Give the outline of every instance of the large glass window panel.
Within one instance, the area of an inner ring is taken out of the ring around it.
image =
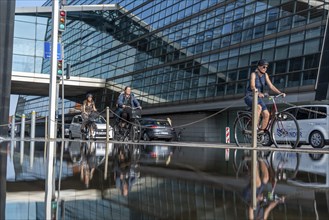
[[[229,73],[228,71],[228,76],[227,81],[229,82],[233,82],[237,80],[237,74],[238,76],[237,71],[230,71]]]
[[[311,40],[305,41],[304,49],[304,53],[305,55],[308,54],[319,52],[320,48],[320,39],[315,39]]]
[[[242,32],[242,42],[245,41],[251,40],[253,36],[253,29],[248,29]]]
[[[249,57],[250,57],[248,53],[247,55],[245,55],[239,56],[239,62],[238,66],[241,67],[249,66]]]
[[[244,29],[249,28],[254,26],[254,16],[248,16],[250,17],[246,17],[244,18],[243,27]]]
[[[253,53],[250,55],[250,63],[255,64],[261,59],[261,51]]]
[[[221,71],[225,71],[227,68],[227,60],[226,59],[224,60],[220,60],[218,63],[218,70]]]
[[[311,28],[313,29],[306,30],[306,33],[305,38],[308,39],[315,37],[317,37],[321,35],[321,28],[319,27],[315,27],[317,28]]]
[[[36,39],[39,40],[45,40],[46,38],[46,33],[47,27],[46,25],[38,24],[37,23],[36,30]]]
[[[241,7],[237,9],[234,11],[234,20],[236,20],[243,17],[244,11],[244,7]]]
[[[237,83],[228,83],[227,86],[226,94],[229,95],[237,93],[235,92],[236,84]]]
[[[217,86],[217,96],[223,96],[224,94],[225,88],[225,84],[220,84],[218,85]]]
[[[272,34],[277,32],[277,30],[278,26],[277,28],[278,22],[276,21],[271,22],[266,24],[265,34],[267,35]]]
[[[222,35],[223,33],[223,35],[231,33],[232,29],[232,23],[227,23],[223,25]]]
[[[279,31],[289,30],[291,27],[292,21],[292,17],[285,17],[287,18],[280,19],[279,24]]]
[[[270,48],[272,49],[263,50],[263,55],[261,56],[265,59],[270,60],[268,61],[274,60],[274,48]]]
[[[255,15],[255,20],[254,24],[256,25],[262,23],[264,23],[266,20],[266,12],[262,12]]]
[[[279,16],[279,8],[275,7],[276,8],[269,9],[267,13],[268,13],[267,18],[268,21],[272,21],[277,19]]]
[[[302,56],[303,54],[303,43],[296,43],[298,44],[293,44],[289,46],[289,57],[291,57]]]
[[[318,54],[313,54],[311,55],[305,56],[305,60],[304,69],[318,68],[319,64],[319,59],[320,55]]]
[[[256,5],[255,3],[251,3],[251,4],[245,6],[245,16],[251,15],[255,13]]]
[[[290,59],[289,72],[300,70],[302,69],[302,65],[303,65],[302,61],[302,57],[300,57],[296,58]]]
[[[301,72],[295,72],[297,73],[292,73],[288,75],[288,87],[295,87],[300,86],[301,80]]]
[[[14,38],[14,42],[13,53],[16,54],[23,55],[27,55],[34,56],[35,54],[35,40],[31,40],[18,38]]]
[[[264,33],[265,25],[261,25],[254,28],[254,38],[259,38],[264,36]]]
[[[38,17],[34,16],[28,16],[20,15],[16,15],[15,18],[15,22],[17,21],[21,21],[34,23],[36,22],[36,18]]]
[[[240,54],[249,54],[250,52],[250,45],[245,45],[247,46],[242,46],[240,49]]]
[[[308,71],[304,71],[303,76],[302,86],[303,85],[315,85],[315,83],[317,75],[317,70],[310,70]]]
[[[34,57],[29,56],[25,56],[17,55],[14,54],[13,57],[13,71],[29,72],[33,73],[34,71],[34,67],[35,61]]]
[[[43,58],[40,58],[36,57],[35,60],[35,73],[42,73],[42,70]]]
[[[287,60],[282,60],[284,61],[280,61],[276,62],[275,68],[275,72],[276,74],[281,73],[286,73],[287,71]]]
[[[287,87],[286,84],[286,75],[275,75],[273,78],[273,84],[279,89],[283,89]]]
[[[304,37],[305,33],[306,32],[303,31],[299,32],[291,34],[291,38],[290,41],[291,43],[304,40]]]
[[[36,41],[36,46],[35,48],[36,52],[35,50],[35,55],[39,57],[43,57],[44,55],[44,41]]]
[[[318,7],[316,8],[314,7],[309,10],[309,23],[318,22],[316,21],[321,21],[326,13],[325,14],[325,9],[324,11],[323,7]]]
[[[275,57],[276,60],[285,59],[287,58],[288,46],[284,46],[282,47],[278,47],[276,48]]]
[[[26,22],[16,21],[14,27],[14,37],[18,37],[28,39],[35,39],[36,37],[36,24],[34,23],[30,23]]]
[[[244,82],[238,82],[237,85],[237,94],[241,94],[245,93],[246,89],[247,82],[243,81]]]
[[[248,79],[249,69],[243,69],[239,71],[239,75],[238,80]]]
[[[228,69],[232,69],[237,68],[238,58],[236,57],[232,58],[230,58],[228,62]]]

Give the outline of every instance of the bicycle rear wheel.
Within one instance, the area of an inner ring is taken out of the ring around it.
[[[300,161],[300,156],[298,153],[292,152],[283,152],[273,151],[271,157],[271,166],[276,175],[279,180],[290,180],[295,178],[298,172],[299,165]]]
[[[298,123],[294,116],[287,112],[279,112],[275,117],[273,122],[271,126],[271,134],[272,140],[275,146],[278,147],[291,147],[295,148],[299,143],[300,134],[299,127]]]
[[[139,121],[138,120],[134,120],[134,121],[131,127],[131,138],[132,142],[139,142],[141,137],[141,125]]]
[[[237,117],[234,123],[234,136],[236,145],[240,147],[247,146],[251,146],[252,140],[252,120],[250,115],[246,114],[242,114]]]
[[[250,150],[236,149],[234,150],[233,159],[233,168],[236,173],[236,177],[242,176],[249,175],[250,171],[251,156],[251,152]]]

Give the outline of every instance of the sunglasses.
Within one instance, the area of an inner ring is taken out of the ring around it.
[[[267,66],[262,66],[263,69],[267,69],[269,67]]]

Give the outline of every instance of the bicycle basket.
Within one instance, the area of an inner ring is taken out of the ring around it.
[[[132,112],[131,117],[135,119],[137,118],[141,118],[141,109],[132,109]]]

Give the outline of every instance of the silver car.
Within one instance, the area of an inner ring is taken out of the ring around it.
[[[80,138],[82,137],[81,130],[82,119],[81,115],[77,115],[73,117],[73,118],[69,128],[69,138],[72,139],[76,138]],[[95,134],[96,132],[95,138],[98,139],[105,139],[106,137],[106,121],[100,114],[95,121],[96,125],[96,129]],[[112,139],[113,137],[113,129],[109,124],[109,138]]]

